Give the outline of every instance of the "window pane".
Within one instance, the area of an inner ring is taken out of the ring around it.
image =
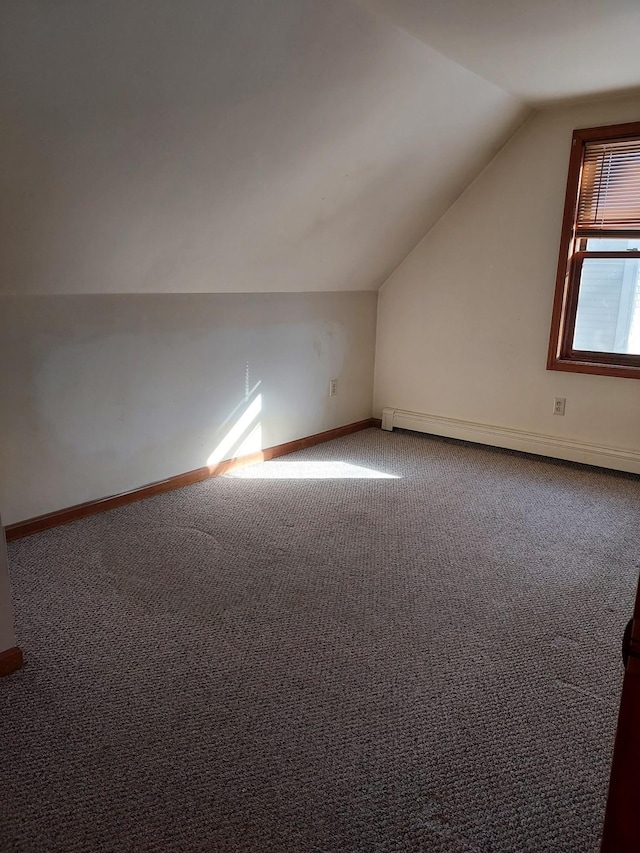
[[[599,238],[588,238],[586,247],[587,251],[625,251],[631,249],[640,250],[640,239],[621,239]]]
[[[573,349],[626,354],[640,354],[640,263],[638,258],[585,258],[582,268],[573,345]],[[606,241],[590,240],[589,243],[610,242]],[[589,248],[597,250],[601,247],[591,246]],[[635,246],[625,246],[622,250],[626,248],[635,248]],[[629,243],[638,241],[615,241]]]

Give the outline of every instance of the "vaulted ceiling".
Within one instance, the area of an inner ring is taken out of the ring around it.
[[[479,0],[359,0],[363,6],[401,27],[451,59],[527,102],[539,105],[562,99],[622,93],[640,87],[640,63],[637,55],[640,36],[640,3],[636,0],[569,0]]]
[[[527,117],[530,102],[640,84],[632,81],[633,52],[576,83],[573,65],[563,76],[540,56],[542,42],[557,44],[559,14],[548,0],[535,6],[551,15],[547,24],[533,22],[524,4],[451,0],[445,3],[378,0],[81,0],[53,3],[47,0],[2,1],[0,12],[0,293],[248,292],[376,289]],[[612,8],[627,9],[637,31],[637,15],[626,0],[614,0]],[[589,9],[595,21],[596,4],[569,0]],[[520,15],[505,19],[506,6]]]

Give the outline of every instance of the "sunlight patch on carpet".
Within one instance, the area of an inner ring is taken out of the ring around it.
[[[399,479],[397,475],[391,474],[374,469],[337,460],[299,460],[293,461],[275,460],[260,465],[243,468],[229,473],[225,476],[230,477],[252,479]]]

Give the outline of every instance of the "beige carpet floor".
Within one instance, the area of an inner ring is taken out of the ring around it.
[[[23,671],[0,683],[0,849],[5,853],[167,851],[346,851],[424,851],[438,853],[596,853],[598,846],[621,681],[620,636],[631,609],[639,566],[640,478],[408,433],[372,430],[18,541],[9,545],[19,639],[28,660]]]

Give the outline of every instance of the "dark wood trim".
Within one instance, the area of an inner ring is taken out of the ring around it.
[[[600,363],[604,365],[616,365],[628,368],[628,367],[640,369],[640,355],[634,354],[624,354],[608,352],[577,350],[571,349],[567,358],[578,361],[590,363]]]
[[[568,259],[573,249],[574,228],[583,155],[583,147],[576,130],[573,135],[567,182],[558,261],[547,364],[548,369],[555,369],[555,365],[561,353],[562,343],[565,336],[569,268]]]
[[[559,351],[559,359],[566,360],[570,357],[569,354],[572,348],[577,314],[583,259],[582,255],[577,258],[574,256],[569,265],[569,273],[566,278],[567,288],[564,311],[563,330]]]
[[[575,131],[573,135],[584,141],[601,140],[615,138],[636,137],[640,136],[640,122],[625,123],[600,127],[582,128]]]
[[[576,236],[582,240],[599,238],[612,239],[638,239],[638,229],[628,229],[618,226],[609,226],[605,228],[587,227],[582,227],[576,228]],[[632,254],[640,250],[627,250],[628,254]]]
[[[595,354],[572,349],[579,290],[581,265],[585,256],[604,257],[636,257],[638,253],[586,252],[575,252],[577,207],[584,153],[584,145],[586,141],[640,137],[640,122],[575,130],[573,134],[565,198],[550,335],[547,359],[547,369],[568,372],[640,379],[640,364],[637,357],[606,353]],[[617,236],[617,232],[613,229],[602,232],[611,237]],[[597,236],[595,229],[591,236]]]
[[[640,830],[640,730],[638,725],[640,718],[640,658],[630,654],[625,670],[610,777],[601,848],[601,853],[636,853],[639,847]],[[640,582],[636,594],[630,643],[637,651],[640,647]]]
[[[559,357],[546,369],[558,371],[608,376],[622,378],[640,379],[640,367],[625,365],[620,365],[602,362],[598,363],[591,361],[578,358],[565,358]]]
[[[1,652],[0,653],[0,677],[8,676],[23,667],[24,661],[22,650],[18,647],[13,647]]]
[[[14,540],[89,516],[154,496],[224,474],[234,469],[243,467],[278,457],[365,429],[382,425],[379,420],[370,418],[339,427],[262,450],[256,453],[224,461],[214,466],[207,466],[126,492],[76,505],[9,525],[5,529],[7,541]]]
[[[601,259],[619,259],[621,260],[636,259],[640,256],[640,250],[636,249],[631,250],[617,251],[585,250],[576,251],[572,257],[581,264],[586,259]],[[635,240],[639,237],[638,232],[635,232],[634,236]],[[616,238],[621,236],[616,231]]]

